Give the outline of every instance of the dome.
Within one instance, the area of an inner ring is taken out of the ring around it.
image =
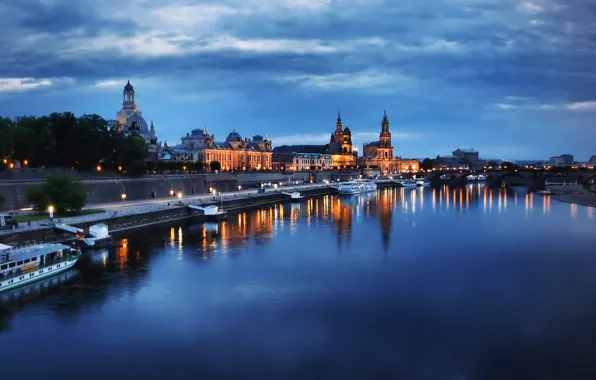
[[[127,132],[134,126],[138,130],[140,135],[144,137],[149,137],[149,128],[146,122],[139,112],[135,112],[127,119],[124,130]]]
[[[242,140],[241,135],[234,130],[235,131],[230,132],[226,139],[227,142],[241,142]]]
[[[343,131],[344,134],[351,134],[351,130],[346,126]]]
[[[132,85],[131,86],[130,81],[128,81],[124,88],[125,91],[133,91],[134,89]]]

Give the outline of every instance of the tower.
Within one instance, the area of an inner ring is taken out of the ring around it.
[[[124,88],[123,93],[123,108],[128,109],[132,109],[136,111],[138,109],[137,108],[134,97],[135,95],[134,87],[131,84],[129,80],[128,79],[127,83]]]
[[[391,142],[391,134],[389,131],[389,123],[387,115],[386,110],[384,110],[384,114],[381,126],[382,128],[380,135],[379,147],[377,157],[383,159],[393,159],[393,148]]]

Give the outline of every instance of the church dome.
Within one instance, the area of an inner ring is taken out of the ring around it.
[[[351,130],[346,126],[343,131],[344,134],[351,134]]]
[[[148,125],[144,119],[139,112],[135,112],[127,119],[124,130],[127,132],[134,128],[138,129],[139,134],[145,137],[149,138],[149,129]]]
[[[130,82],[131,81],[128,81],[124,88],[125,91],[133,91],[134,89]]]
[[[227,142],[241,142],[242,140],[241,136],[239,133],[234,130],[231,132],[230,132],[226,139]]]

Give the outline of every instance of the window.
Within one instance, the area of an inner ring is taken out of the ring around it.
[[[37,257],[33,257],[32,259],[31,257],[31,261],[36,261],[37,259]]]
[[[33,277],[34,275],[34,273],[32,273],[31,272],[30,277]]]
[[[16,264],[17,263],[13,262],[9,264],[9,267],[12,268],[16,266]]]
[[[23,264],[23,263],[22,259],[21,261],[19,261],[18,260],[17,265],[19,265],[19,266]]]
[[[25,259],[24,261],[25,263],[29,263],[30,261],[30,259]]]
[[[2,270],[4,270],[8,268],[8,266],[6,263],[4,266],[3,264],[0,268]]]

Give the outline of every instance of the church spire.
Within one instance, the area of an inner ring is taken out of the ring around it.
[[[338,112],[337,123],[340,124],[342,123],[340,109],[339,105],[338,108]]]

